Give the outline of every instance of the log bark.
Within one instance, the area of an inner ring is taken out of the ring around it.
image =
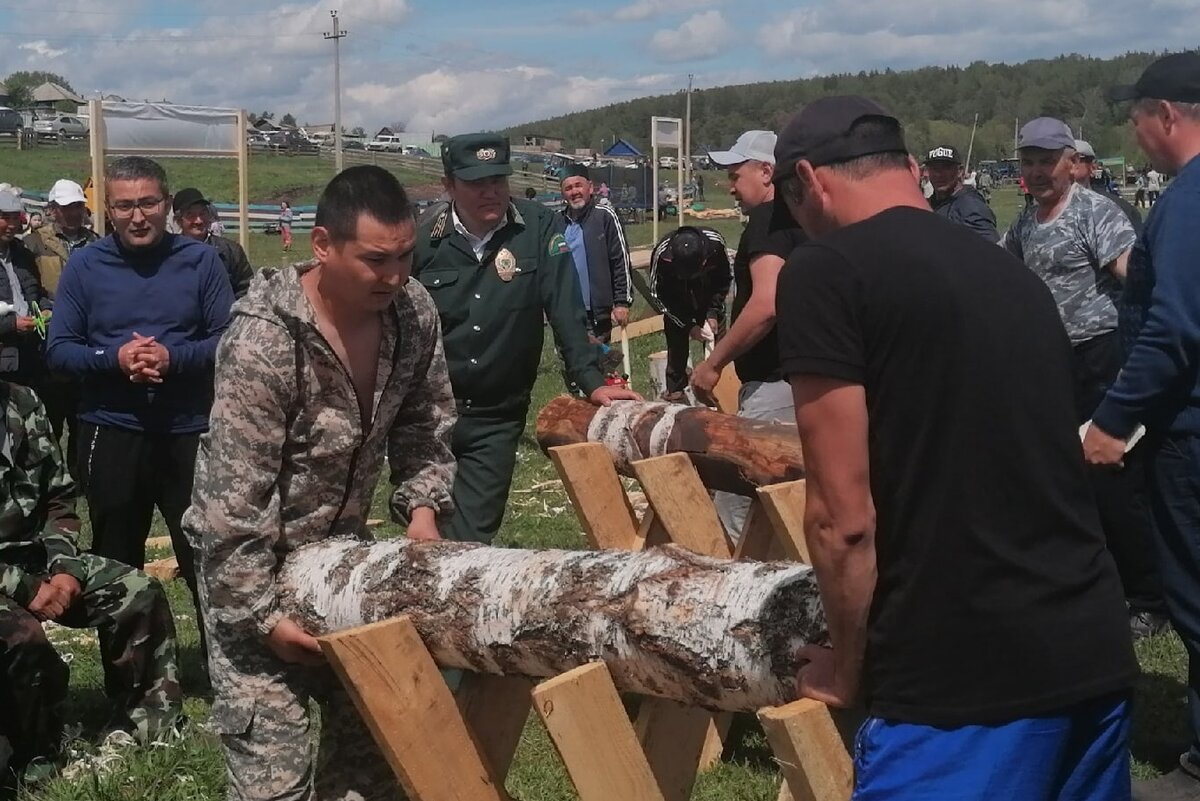
[[[438,665],[490,674],[547,678],[599,659],[607,664],[619,689],[713,709],[745,711],[795,700],[796,648],[807,643],[825,643],[828,637],[812,568],[792,563],[756,563],[709,559],[670,545],[645,551],[540,551],[490,548],[471,543],[333,540],[302,547],[288,556],[278,578],[281,609],[315,634],[330,633],[404,614],[410,616]]]
[[[537,443],[544,451],[556,446],[585,442],[600,442],[608,448],[621,475],[632,476],[630,461],[677,452],[688,453],[706,487],[752,497],[757,487],[804,478],[804,471],[800,443],[795,425],[754,421],[705,408],[655,402],[620,401],[609,407],[599,407],[580,399],[561,396],[548,403],[539,413],[536,424]]]

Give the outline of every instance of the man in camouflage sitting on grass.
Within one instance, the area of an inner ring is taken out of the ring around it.
[[[161,586],[154,579],[119,562],[80,552],[75,544],[80,522],[75,510],[76,490],[65,468],[44,407],[31,389],[0,381],[0,405],[5,417],[0,432],[0,794],[17,780],[38,778],[53,770],[63,731],[59,707],[67,692],[70,671],[45,634],[42,623],[48,620],[71,628],[98,627],[106,691],[114,706],[116,725],[129,730],[145,743],[170,732],[180,719],[182,694],[177,677],[175,630],[170,607]]]

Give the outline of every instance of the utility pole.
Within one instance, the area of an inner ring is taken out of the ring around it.
[[[347,32],[339,28],[338,10],[331,10],[332,24],[333,28],[332,33],[325,33],[323,37],[327,40],[333,39],[334,43],[334,134],[335,170],[340,173],[343,168],[343,156],[340,93],[340,39],[346,36]]]
[[[694,74],[688,73],[688,85],[686,98],[685,117],[684,151],[682,155],[681,161],[686,164],[685,173],[685,183],[690,183],[692,178],[692,166],[690,161],[691,151],[691,104],[693,80]],[[682,208],[683,197],[679,198],[680,207]]]

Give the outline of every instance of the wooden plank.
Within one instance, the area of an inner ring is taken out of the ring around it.
[[[549,448],[549,455],[557,470],[591,546],[598,549],[633,549],[638,538],[637,521],[615,468],[612,458],[605,446],[599,443],[579,443]]]
[[[717,408],[727,414],[736,414],[739,406],[738,402],[741,383],[732,362],[723,369],[713,391],[713,395],[717,403]]]
[[[167,558],[153,561],[146,564],[142,571],[162,583],[168,582],[180,577],[180,568],[177,560],[174,556]]]
[[[631,466],[645,493],[648,501],[670,537],[671,542],[703,555],[725,558],[731,557],[732,551],[711,499],[686,453],[675,453],[633,462]]]
[[[510,801],[499,777],[493,772],[459,712],[455,699],[409,618],[401,617],[319,638],[322,648],[408,796],[421,801]]]
[[[646,318],[632,322],[626,327],[628,338],[632,339],[646,335],[663,331],[664,329],[664,319],[662,315],[655,316]]]
[[[592,663],[575,669],[538,685],[533,691],[534,704],[553,741],[582,801],[665,801],[625,711],[607,668],[603,663]]]
[[[804,531],[804,516],[806,501],[806,487],[804,479],[781,483],[759,488],[757,492],[769,517],[788,559],[811,565],[811,562]]]
[[[710,737],[716,734],[712,729],[712,715],[699,707],[688,707],[666,699],[644,698],[641,702],[635,728],[648,762],[666,801],[685,801],[689,798]]]
[[[102,101],[98,99],[89,100],[89,143],[91,163],[92,197],[94,208],[90,208],[95,232],[102,237],[106,235],[106,204],[104,174],[105,170],[105,130]]]
[[[525,677],[511,676],[496,676],[466,672],[455,696],[464,720],[498,781],[502,783],[507,775],[531,710],[533,681]]]
[[[853,771],[850,757],[825,705],[811,699],[803,699],[780,707],[767,707],[759,711],[758,716],[773,751],[780,764],[788,788],[794,801],[848,801],[853,790]]]
[[[644,548],[653,547],[670,543],[670,536],[652,508],[648,508],[640,523],[638,531],[638,540],[635,546],[629,550],[640,550]]]
[[[771,561],[788,559],[787,553],[761,499],[751,498],[744,525],[734,553],[734,560],[748,559],[759,561]]]
[[[729,712],[710,713],[710,719],[705,727],[705,739],[698,766],[699,771],[703,772],[711,769],[719,763],[724,751],[726,738],[732,725],[734,714]]]
[[[244,109],[237,109],[238,142],[237,153],[239,242],[244,249],[249,250],[249,220],[248,216],[249,198],[248,183],[249,161],[249,145],[246,134],[248,124],[247,113]]]

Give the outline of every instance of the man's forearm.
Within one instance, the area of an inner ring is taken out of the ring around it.
[[[760,341],[771,331],[775,324],[775,313],[769,309],[761,309],[748,303],[720,341],[717,342],[712,352],[707,359],[714,368],[720,370],[743,354]]]
[[[860,679],[866,644],[867,623],[877,577],[873,516],[866,511],[837,520],[819,507],[806,523],[806,538],[813,567],[817,577],[840,679],[857,688]]]

